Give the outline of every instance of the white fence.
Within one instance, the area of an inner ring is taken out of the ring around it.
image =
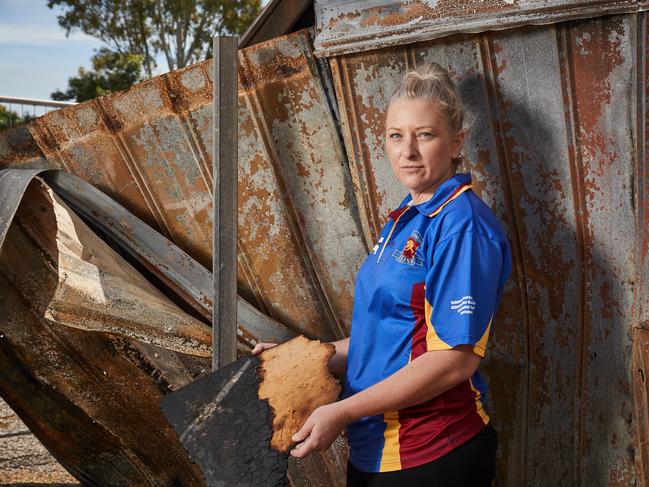
[[[7,110],[6,116],[7,118],[5,125],[10,127],[31,118],[34,118],[44,114],[51,110],[61,108],[67,106],[74,105],[77,103],[70,102],[14,97],[4,96],[0,96],[0,104],[4,106]]]

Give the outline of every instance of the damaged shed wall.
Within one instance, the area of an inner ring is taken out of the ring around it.
[[[641,485],[645,482],[646,432],[634,415],[631,366],[633,328],[648,327],[649,177],[646,164],[647,19],[642,2],[577,2],[595,18],[494,31],[405,39],[396,37],[387,44],[361,44],[316,60],[308,30],[288,35],[240,51],[239,130],[239,292],[261,310],[297,331],[329,339],[349,331],[354,276],[387,215],[405,194],[392,177],[382,147],[381,117],[392,89],[408,69],[434,59],[450,69],[461,90],[468,112],[467,167],[473,173],[475,191],[492,207],[506,227],[513,251],[514,269],[496,318],[485,368],[492,394],[491,414],[500,433],[498,476],[501,485]],[[45,115],[30,124],[0,133],[0,165],[63,167],[98,185],[209,268],[211,241],[211,65],[206,62],[143,83],[130,90]],[[335,479],[342,464],[336,455],[319,467],[323,478]],[[520,2],[505,2],[523,8],[540,2]],[[635,349],[640,364],[647,347]],[[612,16],[613,7],[632,13]],[[336,127],[339,119],[343,143]]]

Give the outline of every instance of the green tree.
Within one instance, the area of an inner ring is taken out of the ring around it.
[[[0,105],[0,130],[19,124],[33,118],[29,113],[25,113],[22,117],[16,112],[12,110],[9,110],[5,105]]]
[[[101,40],[114,51],[123,54],[137,54],[143,56],[144,68],[148,77],[152,77],[156,56],[163,53],[170,71],[212,57],[212,36],[217,35],[242,35],[261,10],[260,0],[48,0],[48,8],[61,7],[64,13],[58,16],[58,22],[68,33],[78,30]]]
[[[73,100],[80,102],[95,98],[111,92],[126,89],[144,79],[142,68],[142,56],[134,54],[122,54],[103,47],[92,58],[92,70],[87,70],[80,66],[77,76],[68,78],[68,89],[64,92],[58,90],[51,94],[52,100]]]

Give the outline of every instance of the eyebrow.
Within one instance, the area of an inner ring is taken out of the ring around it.
[[[436,127],[432,126],[419,126],[421,127],[416,127],[415,130],[418,130],[423,128],[427,128],[436,129]],[[394,127],[388,127],[387,131],[388,130],[398,130],[400,131],[401,129]]]

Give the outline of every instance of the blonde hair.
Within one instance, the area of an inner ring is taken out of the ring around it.
[[[464,121],[465,110],[457,87],[451,78],[448,71],[435,61],[423,65],[406,73],[390,99],[390,103],[398,99],[409,99],[422,98],[430,100],[437,104],[447,123],[450,133],[456,133],[462,130]],[[460,154],[458,158],[453,158],[453,162],[457,167],[462,161],[464,155]]]

